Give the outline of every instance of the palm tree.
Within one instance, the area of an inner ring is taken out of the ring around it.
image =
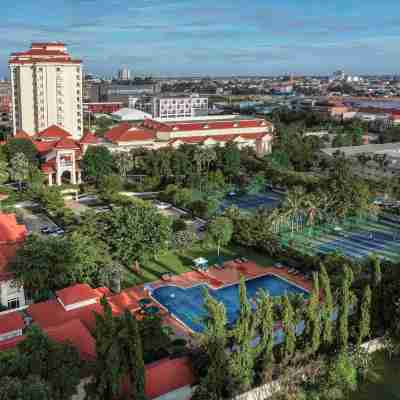
[[[305,202],[305,192],[304,188],[299,186],[295,186],[292,190],[289,191],[285,200],[283,208],[283,213],[286,217],[291,219],[291,232],[294,232],[294,225],[295,218],[298,223],[298,219],[304,210]]]

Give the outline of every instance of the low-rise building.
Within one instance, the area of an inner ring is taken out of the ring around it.
[[[157,149],[167,147],[176,148],[183,144],[194,144],[204,146],[223,146],[230,142],[236,143],[240,148],[251,147],[259,154],[269,153],[271,150],[274,128],[270,122],[260,118],[246,118],[238,116],[224,116],[222,117],[208,117],[204,119],[174,122],[145,119],[142,123],[136,124],[122,123],[109,130],[104,137],[108,143],[104,143],[113,151],[122,151],[140,147],[151,149]]]
[[[84,111],[96,114],[96,113],[103,114],[110,114],[118,111],[123,108],[123,103],[121,102],[97,102],[93,103],[84,103],[83,106]]]
[[[369,144],[358,146],[348,146],[336,148],[326,148],[321,150],[324,155],[331,156],[338,152],[342,153],[348,158],[353,161],[353,171],[358,174],[370,178],[376,178],[400,176],[400,143],[387,143],[385,144]]]
[[[193,94],[189,96],[170,96],[166,95],[162,96],[157,96],[153,98],[153,108],[152,112],[153,118],[165,120],[174,120],[178,118],[189,118],[201,116],[206,116],[208,113],[208,98],[199,96],[198,94]]]
[[[80,140],[74,140],[71,134],[56,125],[54,125],[34,135],[32,135],[22,131],[18,131],[15,137],[31,140],[39,154],[41,170],[48,178],[48,183],[51,187],[53,184],[60,185],[64,182],[75,184],[81,184],[81,174],[80,161],[88,146],[99,143],[97,137],[89,131],[85,133]]]
[[[14,277],[10,269],[10,265],[14,258],[18,248],[24,241],[28,233],[26,227],[17,223],[15,214],[8,214],[2,213],[0,216],[0,305],[9,309],[24,307],[26,303],[25,293],[23,288],[16,285],[13,279]]]

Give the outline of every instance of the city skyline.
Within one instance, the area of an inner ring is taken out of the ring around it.
[[[397,44],[400,34],[400,19],[396,16],[400,10],[400,4],[392,0],[381,2],[369,0],[336,1],[332,4],[314,0],[285,0],[268,4],[261,0],[253,0],[249,8],[249,2],[221,0],[217,5],[209,0],[202,0],[199,4],[190,0],[138,0],[134,2],[127,0],[111,0],[106,3],[98,0],[66,0],[56,10],[50,0],[21,0],[17,7],[6,4],[1,6],[4,22],[0,28],[3,46],[0,50],[0,76],[8,76],[7,65],[9,54],[28,47],[31,41],[44,41],[55,40],[65,42],[70,52],[83,60],[86,71],[107,75],[115,74],[121,66],[129,67],[133,74],[151,74],[156,76],[203,75],[269,75],[290,73],[299,74],[328,74],[337,69],[343,69],[350,73],[360,74],[377,73],[395,73],[399,71],[397,61],[400,51]]]

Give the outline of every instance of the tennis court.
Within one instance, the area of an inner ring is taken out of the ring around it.
[[[340,225],[328,225],[304,229],[303,232],[287,233],[282,236],[282,243],[296,248],[303,253],[311,255],[322,254],[326,254],[334,252],[338,252],[351,258],[362,259],[370,255],[374,254],[384,259],[392,261],[400,261],[400,222],[389,218],[381,217],[378,219],[350,220]]]
[[[235,206],[244,211],[251,212],[256,210],[261,207],[268,208],[275,208],[281,203],[283,199],[282,195],[271,191],[261,193],[257,194],[250,194],[230,196],[224,199],[221,205],[221,211],[231,206]]]

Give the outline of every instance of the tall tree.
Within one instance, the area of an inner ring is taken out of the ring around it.
[[[96,360],[93,373],[94,379],[87,386],[87,399],[91,400],[108,399],[112,399],[116,398],[120,395],[123,382],[127,382],[130,394],[129,398],[140,400],[145,400],[145,371],[143,357],[142,343],[137,322],[128,310],[120,317],[114,317],[110,306],[104,297],[101,301],[103,308],[102,315],[96,313],[96,326],[94,334],[96,342]]]
[[[296,349],[296,338],[295,331],[294,314],[293,307],[289,298],[286,294],[283,298],[282,305],[283,309],[282,312],[282,328],[284,336],[283,343],[281,347],[281,357],[284,362],[288,362],[294,354]]]
[[[314,273],[313,280],[313,289],[310,296],[307,308],[306,322],[306,336],[309,344],[308,348],[309,352],[313,354],[317,352],[320,346],[321,340],[321,323],[320,304],[319,300],[320,294],[318,273]]]
[[[321,281],[321,286],[323,295],[322,318],[322,337],[324,345],[328,347],[332,344],[333,340],[333,314],[334,310],[332,293],[331,288],[329,276],[324,265],[321,265],[319,276]]]
[[[37,163],[38,152],[35,146],[32,141],[28,139],[18,138],[12,138],[7,142],[6,147],[9,159],[10,161],[17,153],[23,153],[28,161],[29,162],[34,164]]]
[[[112,173],[114,168],[114,161],[111,153],[107,147],[103,146],[93,146],[88,148],[83,157],[82,162],[84,175],[85,177],[93,179],[98,183],[101,178]]]
[[[351,304],[352,296],[351,291],[351,287],[353,279],[353,274],[349,266],[345,265],[344,268],[341,285],[339,292],[338,322],[338,347],[341,352],[346,352],[348,348],[349,332],[349,316]]]
[[[69,400],[76,392],[77,386],[80,381],[80,367],[81,361],[78,353],[76,349],[68,344],[57,343],[53,341],[36,326],[31,326],[26,333],[24,340],[18,344],[16,351],[0,361],[0,381],[4,384],[10,385],[9,397],[3,397],[4,399],[33,400],[45,399],[60,400]],[[0,399],[5,388],[0,384]]]
[[[254,378],[254,373],[255,353],[251,343],[255,333],[255,321],[253,314],[252,307],[247,297],[245,279],[241,278],[239,286],[239,314],[232,334],[233,342],[233,350],[231,358],[230,368],[233,381],[232,393],[241,393],[247,390],[252,386]]]
[[[371,303],[372,293],[368,284],[364,290],[360,308],[359,325],[357,341],[359,347],[365,339],[369,337],[371,329],[370,324],[371,326]]]
[[[121,346],[122,356],[123,356],[122,361],[126,370],[130,384],[130,394],[132,399],[137,400],[146,400],[145,391],[145,369],[142,342],[137,321],[132,315],[130,311],[126,310],[122,318],[122,328],[119,333],[119,341]]]
[[[207,313],[204,321],[205,327],[204,331],[200,337],[200,344],[208,359],[208,367],[205,376],[201,378],[194,395],[193,399],[199,400],[201,399],[220,400],[227,397],[228,391],[231,386],[230,369],[229,370],[230,359],[230,355],[227,350],[228,338],[226,326],[227,320],[225,307],[206,292],[205,296],[204,305]]]
[[[8,181],[10,177],[10,175],[8,169],[8,163],[5,161],[0,160],[0,184],[2,184]]]
[[[168,246],[172,231],[170,219],[161,215],[155,207],[144,202],[137,201],[128,206],[124,206],[115,208],[110,212],[97,218],[98,236],[108,247],[113,257],[126,266],[131,266],[133,262],[137,260],[141,261],[155,255]]]
[[[15,260],[11,266],[17,284],[23,286],[34,295],[36,300],[47,299],[51,292],[65,287],[75,283],[87,283],[94,286],[109,283],[109,276],[104,273],[111,265],[111,259],[105,246],[95,238],[74,233],[70,236],[42,238],[32,234],[17,251]]]
[[[29,177],[29,161],[24,153],[20,152],[15,154],[10,161],[10,171],[12,179],[18,182],[21,191],[22,186],[22,182],[26,181]]]
[[[271,367],[274,360],[273,348],[274,342],[274,321],[273,302],[270,296],[265,291],[261,291],[258,296],[258,302],[255,319],[258,324],[257,329],[260,339],[258,344],[255,349],[257,360],[256,362],[258,370],[262,380],[264,380],[266,372]]]
[[[231,179],[239,174],[241,166],[241,160],[240,151],[238,147],[235,143],[228,142],[225,147],[221,149],[222,155],[222,159],[219,161],[222,165],[222,169],[225,175]]]
[[[376,255],[371,258],[371,279],[372,301],[372,329],[375,331],[379,331],[382,327],[382,321],[383,313],[382,300],[383,295],[382,290],[382,278],[381,261]]]
[[[220,251],[221,246],[227,245],[230,241],[232,237],[233,231],[233,226],[232,222],[229,218],[225,217],[217,217],[210,222],[207,227],[206,236],[207,240],[217,246],[217,252],[219,257]]]
[[[47,383],[35,375],[29,375],[25,380],[18,377],[11,377],[7,376],[0,378],[0,400],[51,400],[51,389]]]

